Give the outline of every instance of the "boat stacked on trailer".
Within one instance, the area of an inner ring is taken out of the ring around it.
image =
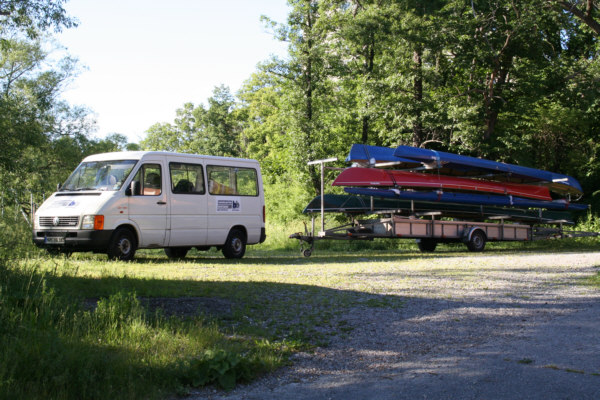
[[[542,170],[438,151],[402,146],[391,148],[354,144],[346,160],[353,165],[342,170],[334,181],[333,186],[343,187],[347,194],[329,194],[318,196],[309,203],[303,212],[312,214],[312,231],[294,233],[289,237],[300,241],[302,254],[310,257],[316,240],[372,240],[377,238],[398,239],[416,239],[419,249],[425,252],[433,252],[438,243],[464,243],[470,251],[483,251],[487,241],[527,241],[559,238],[600,236],[599,232],[564,231],[563,224],[573,224],[571,212],[587,210],[588,205],[575,202],[583,195],[580,184],[572,177]],[[351,223],[325,229],[324,212],[343,213],[351,216]],[[315,234],[315,214],[321,212],[321,231]]]
[[[582,188],[575,178],[565,175],[547,171],[467,156],[406,146],[392,148],[354,144],[346,160],[354,165],[342,171],[332,184],[343,187],[348,194],[384,199],[391,199],[422,203],[438,203],[438,209],[443,213],[445,208],[453,209],[452,205],[491,207],[503,207],[502,211],[518,218],[522,210],[539,209],[538,216],[545,210],[579,211],[588,209],[588,205],[574,202],[582,196]]]

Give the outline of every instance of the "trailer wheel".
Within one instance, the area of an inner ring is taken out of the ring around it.
[[[113,260],[130,261],[134,258],[136,250],[136,243],[134,234],[128,228],[118,228],[113,234],[107,252],[109,259]]]
[[[484,250],[486,242],[486,236],[483,231],[479,230],[472,231],[472,233],[470,238],[466,244],[469,251],[474,252],[481,252]]]
[[[185,258],[190,248],[186,247],[166,247],[168,248],[164,248],[165,253],[169,259],[181,259]]]
[[[434,252],[437,246],[438,242],[437,240],[428,238],[423,238],[419,239],[416,239],[417,244],[420,251],[426,253]]]
[[[304,249],[302,252],[303,256],[308,258],[309,257],[310,257],[312,253],[311,249]]]
[[[245,233],[238,229],[234,229],[230,231],[230,232],[222,249],[224,256],[229,259],[239,259],[243,257],[245,253],[246,245],[246,238]]]

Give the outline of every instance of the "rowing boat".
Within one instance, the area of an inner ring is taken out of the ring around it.
[[[407,146],[398,146],[393,154],[400,159],[407,159],[420,162],[427,168],[438,170],[441,175],[477,176],[492,180],[520,183],[529,183],[536,182],[546,186],[552,191],[564,195],[580,197],[583,193],[579,182],[574,178],[567,175],[511,164],[439,151],[418,148]]]
[[[464,178],[452,177],[434,174],[371,168],[352,167],[343,170],[333,182],[333,186],[385,187],[404,188],[424,188],[481,192],[518,196],[528,198],[548,201],[552,200],[548,188],[544,186],[519,184]]]
[[[368,196],[387,198],[399,198],[407,200],[450,203],[511,207],[530,208],[539,208],[553,210],[568,210],[573,211],[588,210],[588,204],[572,203],[566,200],[562,200],[545,201],[512,196],[490,195],[475,193],[445,192],[439,191],[416,191],[378,188],[378,189],[367,188],[345,187],[344,189],[347,193]]]
[[[483,220],[491,218],[509,220],[530,223],[548,223],[558,221],[571,222],[571,215],[570,211],[534,210],[509,207],[510,208],[477,205],[448,203],[414,201],[397,198],[387,198],[345,194],[325,194],[323,204],[323,212],[332,213],[342,213],[354,215],[363,214],[370,214],[385,211],[408,215],[423,214],[434,212],[441,217],[466,218],[476,220]],[[317,196],[304,208],[303,213],[317,213],[321,211],[321,197]]]

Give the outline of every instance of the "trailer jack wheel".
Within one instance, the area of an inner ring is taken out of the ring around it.
[[[301,246],[300,251],[303,256],[309,258],[312,254],[312,252],[314,248],[314,239],[313,241],[311,237],[310,239],[305,241],[301,241]],[[309,246],[306,248],[303,246],[305,245]]]

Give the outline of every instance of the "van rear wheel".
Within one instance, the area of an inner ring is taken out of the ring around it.
[[[222,251],[225,257],[231,259],[239,259],[243,257],[245,253],[246,245],[246,235],[241,230],[237,229],[233,229],[229,234],[225,243],[222,248]]]
[[[165,253],[169,259],[181,259],[185,258],[190,248],[186,247],[168,247],[164,249]]]
[[[136,243],[134,234],[129,229],[123,228],[118,228],[113,234],[107,252],[108,257],[112,260],[129,261],[133,260],[136,250]]]

